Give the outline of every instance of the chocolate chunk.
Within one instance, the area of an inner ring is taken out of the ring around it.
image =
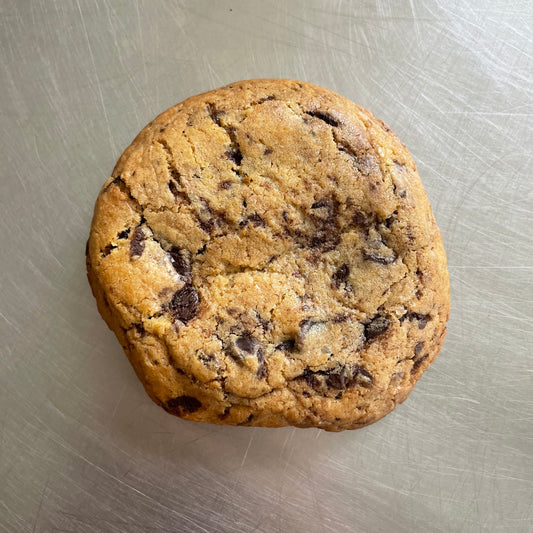
[[[130,242],[130,257],[133,258],[139,256],[141,256],[144,250],[145,246],[145,240],[146,238],[142,229],[140,226],[135,228],[132,238]]]
[[[339,314],[333,317],[333,322],[336,323],[342,323],[346,322],[350,318],[349,314],[345,313],[341,313],[343,314]]]
[[[324,251],[328,251],[334,249],[340,241],[340,235],[338,217],[339,203],[337,199],[331,196],[318,199],[311,206],[310,219],[314,227],[313,236],[304,236],[304,244],[306,244],[311,248],[320,248]],[[299,236],[296,230],[291,229],[293,235],[298,239]]]
[[[129,235],[130,232],[130,228],[128,228],[118,233],[117,238],[120,239],[127,239]]]
[[[145,329],[141,323],[134,323],[133,325],[137,333],[142,336],[146,333]]]
[[[414,351],[416,356],[418,356],[423,348],[424,344],[424,341],[421,341],[416,344],[415,349]]]
[[[352,219],[352,223],[356,226],[364,228],[367,228],[371,223],[371,218],[365,213],[361,211],[357,210],[353,213]]]
[[[271,148],[266,148],[263,153],[263,155],[267,156],[268,155],[272,154],[273,153],[273,149]]]
[[[257,357],[258,365],[257,375],[258,379],[263,379],[266,375],[266,369],[264,363],[264,352],[261,343],[253,336],[249,333],[244,333],[236,339],[230,349],[229,354],[237,361],[242,362],[247,356]]]
[[[190,277],[191,273],[190,257],[190,253],[186,250],[174,247],[168,252],[172,265],[177,273],[183,276]]]
[[[184,395],[168,400],[164,406],[167,411],[173,414],[180,416],[193,413],[199,410],[202,406],[201,402],[197,398],[190,396]]]
[[[328,214],[332,214],[336,213],[338,206],[338,201],[335,201],[333,198],[327,197],[318,200],[311,205],[311,209],[316,209],[325,208],[328,210]]]
[[[260,347],[260,344],[258,340],[250,334],[246,333],[238,338],[235,342],[235,346],[240,350],[246,352],[250,354],[255,354]]]
[[[371,387],[373,383],[373,377],[365,368],[357,364],[347,364],[345,365],[340,365],[332,369],[313,371],[308,369],[299,377],[306,381],[310,387],[320,391],[325,389],[344,390],[356,386],[361,386],[367,388]]]
[[[201,247],[201,248],[196,251],[196,255],[201,255],[205,253],[207,247],[207,243]]]
[[[180,193],[176,185],[176,183],[172,180],[171,179],[168,183],[168,186],[171,192],[175,198],[178,198],[180,195]]]
[[[210,204],[209,201],[204,198],[199,198],[197,202],[198,209],[196,214],[197,216],[198,222],[201,228],[208,233],[211,233],[215,227],[220,227],[226,223],[226,218],[224,213],[213,209]]]
[[[337,140],[336,143],[339,151],[347,154],[353,160],[353,164],[356,169],[364,175],[369,175],[373,170],[377,168],[376,162],[372,156],[363,152],[362,150],[358,150],[353,148],[346,142]]]
[[[240,166],[242,162],[243,157],[241,152],[239,148],[235,146],[230,147],[227,151],[226,151],[224,155],[238,166]]]
[[[404,322],[405,320],[414,321],[418,321],[418,326],[421,330],[425,328],[427,324],[431,319],[431,316],[427,314],[423,314],[414,312],[407,312],[400,318],[400,322]]]
[[[106,245],[104,249],[102,251],[102,256],[104,257],[108,256],[111,252],[112,250],[117,248],[117,246],[110,243],[111,244]]]
[[[350,271],[348,264],[342,264],[332,276],[333,283],[336,288],[340,288],[341,284],[346,284]]]
[[[397,220],[397,215],[398,215],[397,211],[394,211],[389,217],[385,219],[384,224],[389,230],[394,222],[395,223]]]
[[[264,357],[262,352],[260,352],[261,358],[261,359],[258,358],[259,363],[257,373],[257,379],[261,380],[267,376],[267,371],[266,366],[264,363]]]
[[[308,111],[307,114],[324,122],[333,127],[337,127],[342,124],[336,119],[329,114],[325,112],[319,110],[316,110],[312,111]]]
[[[414,362],[411,370],[411,374],[416,373],[420,367],[428,357],[429,356],[425,355],[424,356]]]
[[[328,231],[323,229],[313,236],[309,242],[309,248],[322,248],[324,252],[333,250],[337,246],[340,241],[340,238],[336,231]]]
[[[215,104],[211,103],[209,103],[207,107],[209,115],[212,121],[220,127],[222,127],[221,120],[220,122],[220,117],[225,114],[225,111],[219,110],[216,108]]]
[[[295,344],[296,350],[303,350],[306,339],[313,330],[318,328],[324,324],[320,321],[315,321],[311,319],[305,319],[300,322],[298,335]]]
[[[364,330],[364,334],[367,342],[377,337],[386,331],[387,331],[390,325],[390,320],[387,318],[382,316],[378,316],[369,323],[365,325]]]
[[[221,183],[220,184],[220,188],[226,190],[232,187],[232,182],[230,181],[225,181]]]
[[[295,346],[295,340],[293,339],[288,339],[286,340],[281,342],[276,345],[275,349],[278,350],[285,352],[291,352],[294,350]]]
[[[363,260],[374,262],[379,264],[386,265],[391,264],[395,262],[396,258],[395,256],[385,256],[379,255],[374,252],[367,251],[363,251]]]
[[[249,219],[252,224],[257,227],[264,227],[265,225],[265,221],[259,214],[255,213],[251,215],[250,215]]]
[[[192,319],[197,315],[198,309],[199,298],[197,290],[189,283],[175,293],[168,307],[175,320],[179,320],[186,323]]]

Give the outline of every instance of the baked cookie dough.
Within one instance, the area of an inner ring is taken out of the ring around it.
[[[449,283],[442,240],[414,163],[406,149],[389,127],[368,111],[329,90],[304,82],[273,79],[243,81],[190,98],[168,110],[147,125],[124,153],[98,196],[87,249],[88,277],[101,314],[119,340],[150,397],[170,413],[189,420],[231,425],[316,427],[334,431],[357,428],[373,423],[402,402],[441,350],[449,314]]]

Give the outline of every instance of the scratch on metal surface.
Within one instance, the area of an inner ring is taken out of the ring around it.
[[[109,118],[103,95],[102,86],[95,60],[93,51],[87,28],[84,15],[81,8],[80,0],[76,0],[77,7],[80,15],[83,31],[87,45],[96,81],[97,89],[101,106],[103,111],[106,122],[106,125],[108,132],[109,141],[112,147],[113,152],[116,152],[116,146],[111,131]]]
[[[249,451],[255,435],[257,428],[254,428],[251,433],[249,441],[245,451],[241,462],[240,467],[241,468],[243,467],[246,461],[248,454]]]

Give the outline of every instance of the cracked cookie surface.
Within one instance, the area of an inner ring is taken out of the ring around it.
[[[391,130],[366,110],[327,89],[292,80],[252,80],[236,83],[189,99],[166,111],[145,127],[121,157],[97,199],[87,251],[88,276],[102,316],[118,338],[150,397],[171,413],[190,420],[235,425],[318,427],[333,431],[358,428],[378,420],[406,398],[415,383],[437,355],[443,343],[449,311],[448,277],[442,240],[414,164],[408,152]]]

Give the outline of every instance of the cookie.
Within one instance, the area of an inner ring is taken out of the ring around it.
[[[189,420],[231,425],[316,427],[334,431],[363,427],[378,420],[404,400],[442,347],[449,313],[449,286],[443,242],[412,158],[389,127],[366,110],[327,89],[301,82],[274,79],[243,81],[190,98],[168,110],[145,127],[121,157],[97,199],[87,250],[88,277],[101,314],[118,338],[151,399],[169,412]]]

